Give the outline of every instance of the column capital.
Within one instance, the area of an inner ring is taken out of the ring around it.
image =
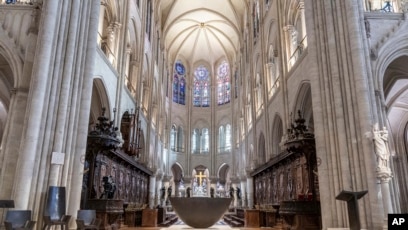
[[[299,1],[298,5],[298,9],[303,10],[304,10],[305,6],[305,5],[304,1]]]
[[[377,172],[377,178],[380,180],[381,184],[386,183],[388,183],[392,178],[392,174],[390,169],[388,168],[377,168],[376,174]]]
[[[293,30],[295,28],[294,25],[287,25],[283,27],[283,30],[286,32]]]

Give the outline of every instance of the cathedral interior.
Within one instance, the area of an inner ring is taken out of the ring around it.
[[[174,212],[169,197],[229,197],[233,199],[223,220],[235,227],[282,227],[274,229],[387,229],[388,215],[408,212],[408,0],[403,0],[167,0],[0,0],[0,214],[3,220],[11,210],[29,210],[36,229],[51,225],[64,225],[72,229],[79,228],[79,211],[93,209],[101,221],[99,229],[116,229],[121,226],[162,226]]]

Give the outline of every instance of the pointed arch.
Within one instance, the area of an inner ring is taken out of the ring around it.
[[[180,182],[182,179],[184,175],[184,171],[182,165],[180,163],[176,162],[171,166],[171,170],[173,177],[173,181],[176,182]]]
[[[106,86],[102,78],[94,78],[93,85],[91,104],[90,120],[89,125],[90,126],[96,125],[98,117],[102,114],[102,108],[105,108],[107,112],[105,115],[109,119],[111,115],[111,111],[113,111],[113,108],[111,108],[109,97],[108,95]]]
[[[306,120],[305,124],[308,128],[310,132],[313,132],[314,128],[313,119],[313,111],[312,102],[311,89],[310,82],[306,81],[302,82],[299,88],[293,110],[292,109],[291,115],[293,120],[297,118],[298,116],[298,112],[300,112],[301,116]]]
[[[391,167],[394,179],[392,180],[391,184],[396,197],[400,202],[400,208],[401,212],[408,212],[408,206],[406,202],[408,199],[408,180],[406,176],[408,172],[408,111],[408,68],[406,64],[408,60],[408,56],[406,39],[404,39],[405,43],[400,45],[405,46],[405,49],[399,46],[398,50],[393,49],[385,51],[391,53],[383,54],[384,58],[378,61],[376,72],[383,73],[376,79],[375,84],[377,85],[381,100],[377,100],[377,108],[386,108],[382,111],[385,116],[382,120],[380,113],[378,120],[380,126],[383,126],[392,133],[388,141],[388,146],[391,156]],[[384,100],[385,106],[382,105]]]
[[[230,166],[228,164],[224,163],[223,164],[222,163],[218,169],[217,173],[218,183],[224,187],[227,181],[230,168]]]
[[[277,114],[276,114],[273,120],[271,135],[272,135],[272,156],[276,156],[277,155],[281,152],[281,148],[280,145],[282,140],[283,132],[283,123],[281,117]]]

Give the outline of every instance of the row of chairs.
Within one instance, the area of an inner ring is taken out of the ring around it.
[[[7,210],[6,217],[4,222],[6,230],[32,230],[37,222],[31,219],[31,210]],[[78,210],[76,222],[77,225],[77,229],[84,230],[92,230],[90,229],[98,230],[101,223],[100,219],[96,218],[96,210]],[[43,216],[44,223],[43,230],[48,229],[54,225],[60,225],[62,229],[69,230],[68,224],[71,218],[71,215],[64,215],[59,219],[53,219],[49,216]]]

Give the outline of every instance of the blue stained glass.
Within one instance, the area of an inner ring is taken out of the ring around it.
[[[175,63],[175,73],[173,79],[173,101],[176,103],[180,104],[185,105],[185,84],[186,84],[184,75],[185,71],[184,65],[179,61]]]
[[[228,63],[225,61],[219,65],[217,73],[218,74],[217,79],[217,85],[218,83],[217,89],[218,91],[217,96],[217,101],[219,105],[225,104],[229,102],[230,102],[230,91],[229,72],[229,67]]]
[[[176,71],[178,75],[184,75],[185,71],[185,67],[184,66],[181,62],[177,62],[175,66]]]
[[[209,87],[210,83],[209,72],[206,67],[202,66],[198,66],[194,72],[194,86],[193,101],[193,105],[199,107],[208,107],[210,103],[209,99],[210,91]]]

